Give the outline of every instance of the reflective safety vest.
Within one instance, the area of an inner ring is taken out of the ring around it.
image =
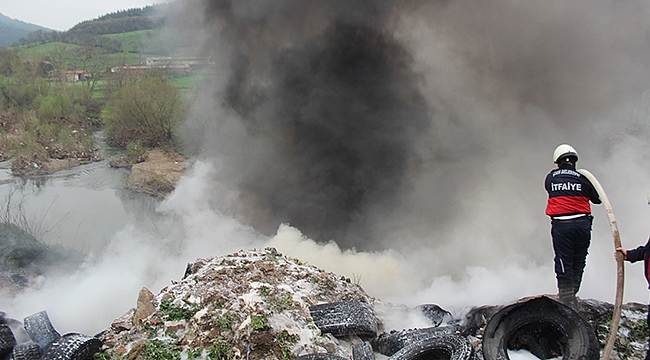
[[[553,217],[558,216],[578,214],[591,214],[590,201],[595,204],[600,204],[601,202],[596,190],[589,180],[577,171],[573,165],[567,164],[563,164],[557,169],[553,170],[546,176],[545,183],[545,187],[548,194],[548,201],[546,209],[546,215]]]

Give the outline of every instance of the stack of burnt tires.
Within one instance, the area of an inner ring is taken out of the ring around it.
[[[0,360],[88,360],[93,359],[95,353],[99,352],[102,345],[101,341],[97,338],[78,333],[69,333],[62,335],[53,327],[46,312],[42,311],[24,318],[24,322],[5,317],[4,313],[0,312]]]
[[[379,323],[371,305],[361,302],[336,302],[317,305],[310,307],[310,314],[316,326],[324,333],[328,333],[338,338],[348,338],[354,335],[358,340],[352,349],[352,360],[374,360],[377,353],[387,356],[392,360],[409,360],[421,358],[434,358],[456,360],[474,359],[474,350],[468,339],[459,333],[460,327],[456,325],[434,326],[421,329],[412,329],[379,334]],[[332,354],[321,353],[302,355],[296,359],[302,360],[340,360],[344,358]],[[436,308],[445,313],[448,313],[434,305],[426,305],[419,308],[425,315],[432,314],[441,320],[441,316],[432,309]]]
[[[477,360],[482,358],[486,360],[509,359],[508,350],[526,350],[541,359],[555,358],[593,360],[599,358],[599,345],[596,334],[587,321],[572,309],[548,297],[542,296],[503,307],[489,307],[477,308],[462,321],[452,319],[443,323],[442,318],[451,314],[435,305],[423,305],[418,308],[433,322],[431,327],[380,333],[380,325],[371,305],[363,302],[340,302],[320,304],[310,307],[310,314],[315,324],[321,331],[342,339],[354,339],[351,359],[327,353],[318,353],[299,356],[296,360],[375,360],[375,354],[380,354],[392,360]],[[483,340],[472,345],[469,335]]]

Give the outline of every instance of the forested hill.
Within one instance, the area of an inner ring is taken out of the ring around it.
[[[40,26],[23,22],[18,20],[12,19],[0,13],[0,47],[4,47],[11,46],[19,41],[19,39],[24,37],[31,32],[40,30],[45,31],[51,31],[51,30]]]
[[[153,29],[162,25],[163,19],[156,16],[156,9],[153,5],[140,9],[130,9],[108,14],[93,20],[84,21],[74,26],[66,32],[67,36],[73,37],[82,35],[87,36],[112,34],[123,33],[133,31]]]
[[[38,27],[25,31],[5,44],[0,43],[0,47],[17,45],[26,45],[38,43],[59,42],[100,47],[120,52],[119,44],[101,36],[105,35],[126,33],[136,31],[160,28],[164,23],[163,9],[165,4],[125,10],[107,14],[95,19],[83,21],[70,29],[62,32],[52,31]]]

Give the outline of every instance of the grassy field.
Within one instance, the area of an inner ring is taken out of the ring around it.
[[[145,53],[150,55],[148,56],[166,56],[168,52],[167,46],[162,37],[160,29],[154,29],[150,30],[142,30],[119,34],[103,35],[103,37],[109,38],[122,44],[122,53],[136,54]]]
[[[144,30],[120,34],[102,35],[106,37],[122,43],[122,52],[118,53],[107,54],[107,69],[114,66],[131,65],[136,65],[145,63],[147,57],[162,56],[165,54],[165,46],[160,36],[160,30]],[[72,52],[81,46],[77,45],[59,42],[53,42],[42,44],[32,44],[19,47],[20,54],[21,58],[33,60],[39,60],[44,58],[47,54],[55,52],[59,48],[63,47]]]
[[[20,56],[23,58],[32,60],[36,59],[40,59],[47,54],[52,52],[58,47],[64,46],[70,49],[78,48],[78,45],[62,43],[63,42],[50,42],[52,43],[38,44],[34,44],[26,45],[18,47]]]

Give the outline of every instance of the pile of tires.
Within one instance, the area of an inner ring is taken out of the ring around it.
[[[486,360],[498,360],[509,359],[508,351],[526,350],[541,359],[557,358],[594,360],[599,358],[599,344],[595,331],[583,317],[571,308],[545,296],[539,296],[507,306],[487,306],[474,309],[467,314],[464,321],[453,320],[444,324],[440,320],[449,313],[433,304],[419,307],[432,321],[432,327],[379,333],[380,324],[371,305],[366,303],[344,302],[317,305],[310,308],[310,313],[315,324],[323,333],[328,333],[338,338],[354,339],[351,360],[374,360],[376,353],[385,356],[390,360],[417,360],[428,359],[451,360],[474,360],[482,357]],[[301,360],[340,360],[345,358],[332,354],[306,354],[295,359]],[[469,340],[483,337],[478,343]]]
[[[62,335],[54,328],[46,312],[42,311],[24,318],[23,322],[5,317],[4,313],[0,312],[0,359],[15,360],[92,360],[95,354],[101,350],[102,342],[97,338],[77,333],[70,333]]]
[[[467,338],[459,334],[459,325],[440,326],[443,317],[447,312],[434,305],[420,306],[419,310],[433,321],[434,326],[421,329],[412,329],[379,334],[379,322],[370,304],[359,302],[338,302],[322,304],[310,307],[310,314],[316,326],[324,333],[328,333],[338,338],[348,338],[353,337],[358,339],[352,349],[352,360],[375,360],[375,352],[387,356],[392,360],[411,360],[427,358],[458,360],[474,359],[474,349]],[[296,360],[340,360],[344,358],[333,354],[319,353],[299,356]]]

